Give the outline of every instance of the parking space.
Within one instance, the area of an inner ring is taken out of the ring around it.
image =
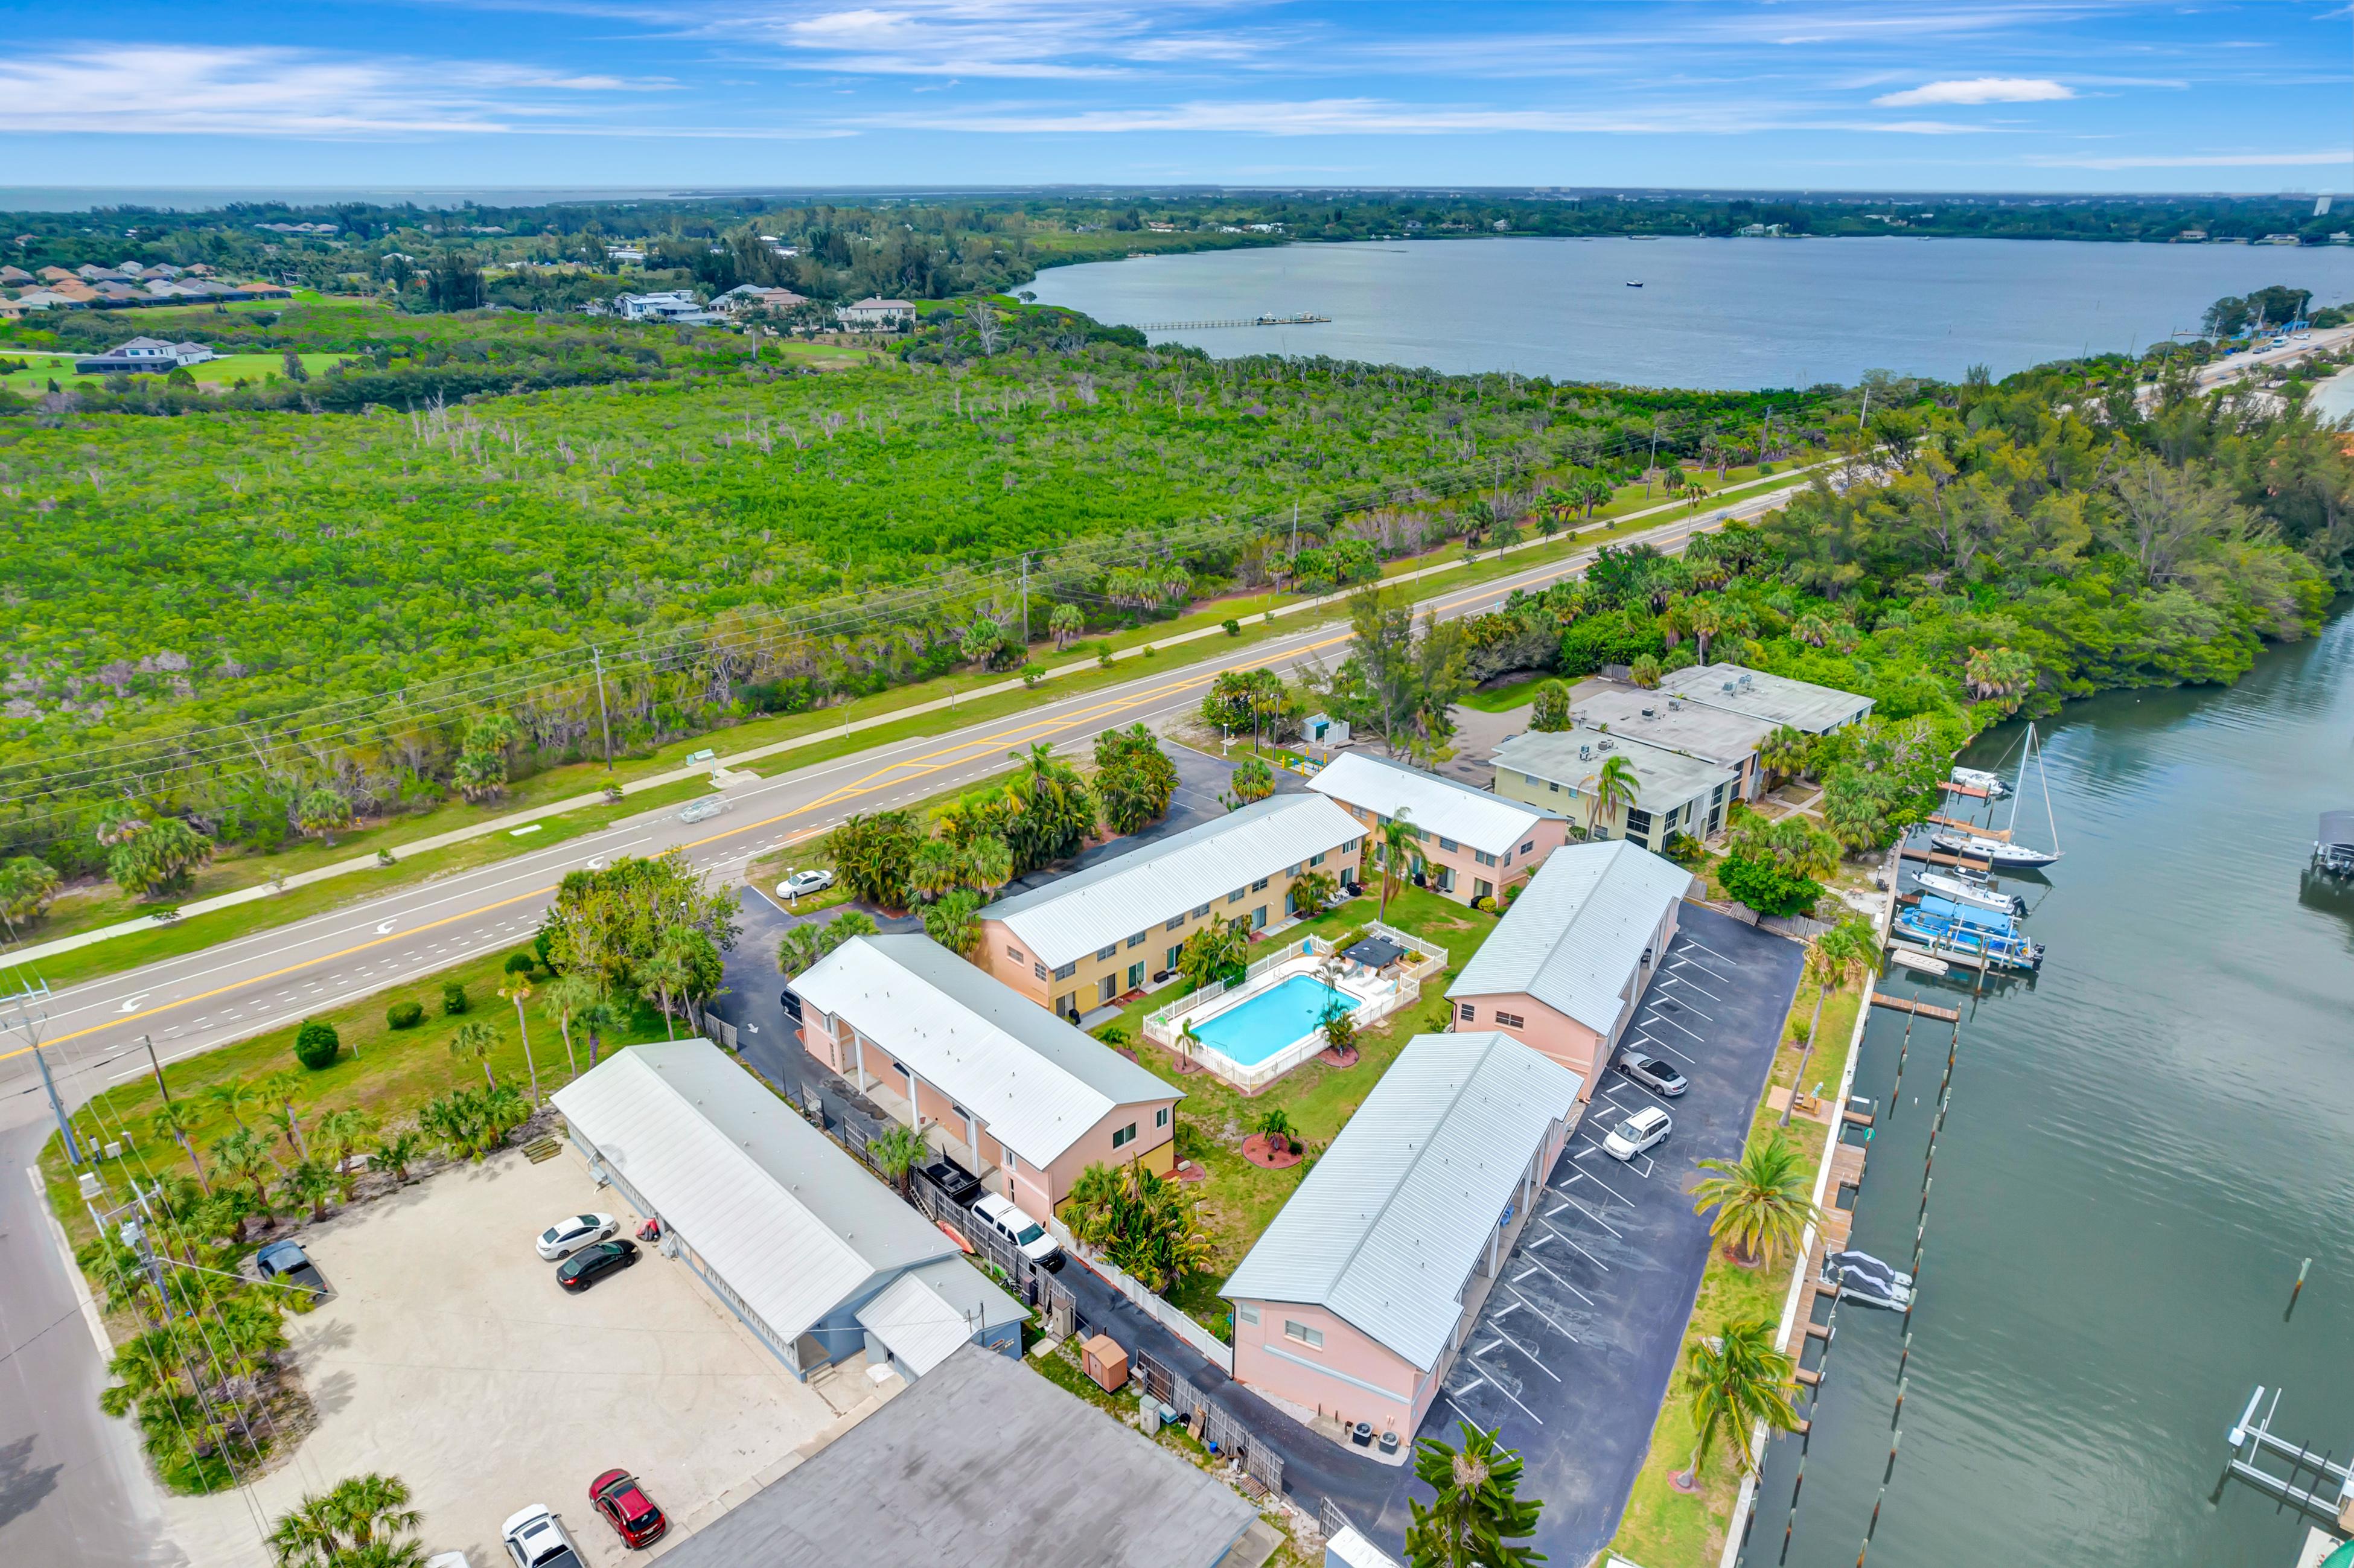
[[[636,1220],[610,1190],[599,1191],[569,1149],[538,1165],[514,1152],[431,1179],[302,1234],[336,1295],[313,1313],[288,1319],[289,1336],[319,1420],[289,1460],[241,1495],[174,1500],[172,1533],[196,1563],[259,1561],[256,1524],[355,1473],[397,1474],[412,1488],[427,1552],[463,1550],[477,1566],[508,1563],[498,1535],[504,1519],[535,1502],[553,1508],[594,1568],[633,1558],[587,1504],[589,1480],[614,1467],[632,1469],[683,1536],[726,1493],[774,1471],[836,1421],[835,1400],[870,1395],[862,1379],[824,1391],[798,1383],[732,1319],[687,1268],[646,1248],[640,1263],[575,1296],[562,1291],[532,1244],[536,1232],[565,1214],[611,1212],[631,1234]]]
[[[1643,996],[1622,1044],[1672,1064],[1690,1083],[1684,1095],[1667,1100],[1615,1071],[1606,1074],[1509,1257],[1423,1431],[1444,1436],[1458,1418],[1501,1431],[1503,1443],[1521,1451],[1528,1469],[1522,1490],[1546,1502],[1535,1545],[1556,1563],[1581,1563],[1610,1539],[1648,1445],[1709,1252],[1707,1227],[1686,1195],[1699,1160],[1738,1155],[1798,980],[1799,948],[1705,909],[1686,906],[1678,935]],[[1649,1153],[1622,1163],[1601,1148],[1611,1127],[1647,1107],[1668,1110],[1672,1131]]]

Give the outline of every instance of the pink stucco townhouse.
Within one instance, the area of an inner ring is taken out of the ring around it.
[[[1299,1418],[1331,1417],[1410,1441],[1445,1379],[1580,1114],[1578,1076],[1500,1032],[1421,1034],[1407,1044],[1222,1288],[1234,1306],[1235,1376]]]
[[[1695,885],[1691,873],[1628,841],[1615,840],[1566,846],[1552,854],[1447,990],[1457,1031],[1500,1029],[1579,1075],[1588,1097],[1632,1018],[1638,1000],[1676,932],[1681,903]]]
[[[855,937],[790,982],[801,1001],[802,1046],[898,1119],[921,1130],[934,1148],[1036,1219],[1050,1216],[1087,1165],[1139,1163],[1162,1176],[1173,1166],[1175,1107],[1182,1092],[920,934]]]
[[[1531,803],[1505,799],[1394,761],[1350,751],[1336,758],[1310,781],[1310,789],[1338,801],[1369,830],[1368,869],[1381,854],[1381,829],[1394,819],[1405,821],[1418,838],[1416,853],[1431,888],[1461,903],[1502,896],[1504,889],[1527,878],[1545,857],[1567,840],[1567,817]]]

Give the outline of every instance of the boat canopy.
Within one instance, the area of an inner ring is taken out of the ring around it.
[[[1973,905],[1961,904],[1948,898],[1924,893],[1918,909],[1924,915],[1997,934],[2009,935],[2016,931],[2015,919],[2007,913]]]
[[[2354,851],[2354,810],[2333,810],[2321,813],[2318,842],[2328,848]]]

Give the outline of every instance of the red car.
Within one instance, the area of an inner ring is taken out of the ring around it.
[[[668,1520],[645,1493],[636,1479],[627,1470],[614,1469],[600,1474],[592,1484],[588,1494],[595,1509],[617,1532],[628,1547],[647,1547],[665,1534]]]

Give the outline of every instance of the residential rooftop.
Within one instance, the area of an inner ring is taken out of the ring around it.
[[[1384,818],[1405,818],[1416,828],[1453,839],[1496,856],[1513,850],[1539,822],[1560,814],[1511,800],[1399,763],[1349,751],[1337,757],[1310,782],[1310,789],[1373,811]]]
[[[1583,797],[1592,789],[1608,758],[1623,755],[1636,772],[1636,809],[1652,812],[1669,810],[1737,777],[1729,767],[1628,736],[1581,726],[1559,732],[1527,732],[1509,737],[1491,755],[1497,770],[1518,772],[1538,788],[1545,782],[1561,784],[1565,802],[1575,793],[1581,798],[1575,809],[1564,808],[1564,814],[1582,823],[1585,806]]]
[[[1324,795],[1277,794],[1220,817],[983,907],[978,917],[1002,921],[1051,969],[1098,950],[1107,939],[1145,930],[1181,911],[1201,906],[1278,870],[1354,842],[1367,834],[1364,826]]]
[[[1659,690],[1699,703],[1769,720],[1777,726],[1790,726],[1817,735],[1859,720],[1872,708],[1873,699],[1847,691],[1755,670],[1735,663],[1721,662],[1682,669],[1662,677]]]
[[[1584,695],[1574,704],[1572,721],[1726,766],[1735,765],[1756,751],[1761,741],[1777,726],[1773,721],[1689,700],[1665,693],[1610,687]]]
[[[991,1135],[1041,1167],[1057,1158],[1118,1106],[1183,1097],[1171,1085],[922,935],[855,937],[794,980],[791,988],[809,1006],[847,1018],[871,1039],[987,1123]]]
[[[1229,1298],[1321,1306],[1425,1372],[1435,1366],[1462,1315],[1461,1291],[1552,1123],[1574,1114],[1582,1083],[1578,1075],[1503,1033],[1421,1034],[1409,1041],[1220,1291]]]
[[[1251,1527],[1257,1510],[1214,1475],[1187,1463],[1120,1422],[1104,1419],[1033,1370],[1007,1357],[968,1345],[793,1469],[669,1549],[666,1568],[831,1568],[871,1563],[882,1568],[1215,1568]]]
[[[1691,891],[1692,874],[1631,842],[1614,840],[1565,846],[1550,855],[1508,910],[1499,926],[1461,969],[1447,994],[1449,998],[1526,994],[1608,1039],[1628,999],[1627,989],[1669,906]]]

